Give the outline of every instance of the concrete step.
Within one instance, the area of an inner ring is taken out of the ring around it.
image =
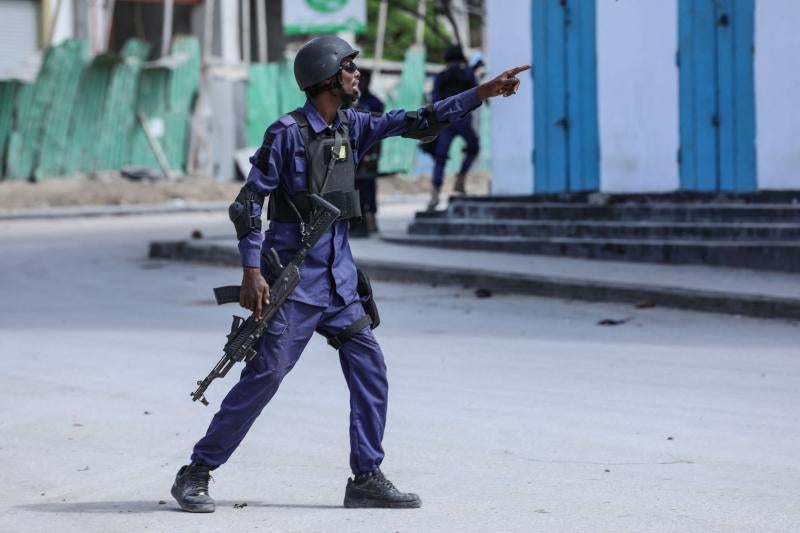
[[[709,222],[728,223],[741,222],[782,223],[800,224],[800,205],[783,203],[767,204],[741,204],[671,203],[594,205],[590,204],[554,202],[481,201],[467,199],[456,199],[449,204],[445,214],[428,214],[418,213],[416,218],[423,219],[441,217],[479,219],[508,220],[591,220],[620,221]]]
[[[696,264],[791,272],[800,272],[800,244],[795,241],[705,241],[670,239],[651,240],[584,238],[552,238],[509,236],[443,235],[394,235],[382,237],[388,242],[424,246],[473,250],[488,250],[529,254],[556,255],[592,259],[617,260],[673,264]]]
[[[494,202],[499,201],[521,203],[553,203],[628,204],[676,203],[687,204],[800,204],[800,190],[764,190],[750,193],[732,192],[712,192],[678,191],[658,193],[619,193],[585,192],[556,193],[506,196],[502,195],[483,196],[477,195],[466,195],[452,196],[449,202]]]
[[[621,221],[581,221],[508,219],[477,219],[440,216],[436,217],[418,217],[408,228],[409,234],[416,235],[548,238],[641,239],[720,240],[779,241],[800,240],[800,224],[755,222],[736,223],[679,222]]]

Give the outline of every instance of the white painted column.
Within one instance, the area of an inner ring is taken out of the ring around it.
[[[677,0],[641,0],[631,1],[597,0],[598,105],[601,160],[601,190],[607,192],[648,192],[676,190],[679,186],[679,169],[677,158],[679,143],[679,100],[678,69],[675,62],[677,47]]]
[[[242,60],[245,64],[249,64],[251,61],[251,27],[250,0],[240,0],[241,25],[242,55]]]
[[[415,44],[419,46],[424,46],[424,37],[426,13],[426,4],[425,0],[419,0],[417,10],[417,16],[415,36]],[[381,6],[383,8],[383,2]],[[385,27],[385,20],[384,25]]]
[[[532,194],[534,186],[533,147],[533,82],[529,71],[520,75],[521,83],[517,94],[509,98],[498,97],[491,100],[492,170],[490,193],[494,195],[517,195]],[[515,0],[511,1],[492,1],[486,3],[488,52],[487,57],[488,80],[511,67],[532,63],[532,45],[530,1]]]
[[[379,7],[376,35],[376,41],[374,51],[374,59],[372,80],[380,79],[383,54],[388,4],[388,0],[381,0]]]
[[[238,64],[241,60],[241,54],[239,24],[239,0],[219,0],[220,6],[221,50],[222,61],[227,64]]]
[[[800,92],[800,34],[797,30],[797,25],[800,20],[800,3],[795,0],[760,0],[755,2],[755,62],[757,175],[758,189],[791,189],[800,190],[800,105],[796,102]]]
[[[215,0],[204,0],[203,37],[203,61],[205,65],[213,55],[213,42],[216,13],[216,9]]]
[[[258,44],[258,61],[263,64],[268,63],[268,45],[267,20],[265,0],[258,0],[256,4],[256,8]]]
[[[89,43],[93,55],[105,51],[107,44],[103,42],[106,36],[108,24],[109,23],[103,0],[89,0],[88,5],[88,23]]]
[[[73,37],[74,17],[73,13],[74,9],[72,0],[53,0],[49,5],[53,19],[52,35],[50,41],[52,45],[57,45],[64,41]]]
[[[162,30],[161,53],[162,58],[170,54],[171,46],[173,31],[174,0],[164,0],[163,5],[163,19]]]

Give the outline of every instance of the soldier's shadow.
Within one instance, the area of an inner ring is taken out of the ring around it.
[[[64,513],[116,513],[120,514],[133,513],[137,514],[161,512],[182,512],[174,501],[170,500],[163,504],[153,501],[99,501],[22,504],[14,507],[33,512]],[[216,506],[218,511],[225,508],[258,508],[262,507],[271,508],[329,509],[343,509],[342,505],[306,504],[290,503],[284,504],[278,503],[248,502],[244,500],[216,500]]]

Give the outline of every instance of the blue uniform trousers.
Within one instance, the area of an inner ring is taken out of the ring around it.
[[[475,131],[472,126],[470,117],[465,117],[454,122],[448,126],[441,132],[437,138],[434,158],[435,162],[433,173],[433,186],[438,189],[443,184],[444,172],[450,146],[455,136],[460,135],[465,141],[466,145],[465,156],[463,160],[459,174],[465,175],[469,170],[479,152],[479,140]]]
[[[359,299],[347,305],[335,292],[327,309],[288,299],[278,310],[260,341],[256,356],[244,367],[239,381],[230,391],[212,420],[206,434],[195,446],[191,459],[193,463],[203,463],[215,469],[228,460],[262,410],[276,392],[282,380],[294,366],[315,331],[329,338],[336,335],[365,314]],[[357,474],[372,471],[380,465],[384,456],[382,445],[387,409],[388,385],[383,354],[371,330],[367,326],[345,343],[339,354],[342,370],[350,392],[350,462],[353,473]]]

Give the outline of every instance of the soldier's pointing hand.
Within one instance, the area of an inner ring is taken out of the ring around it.
[[[478,86],[478,97],[483,100],[501,95],[507,97],[516,93],[521,81],[515,75],[530,69],[531,64],[516,67],[505,71],[495,78]]]

